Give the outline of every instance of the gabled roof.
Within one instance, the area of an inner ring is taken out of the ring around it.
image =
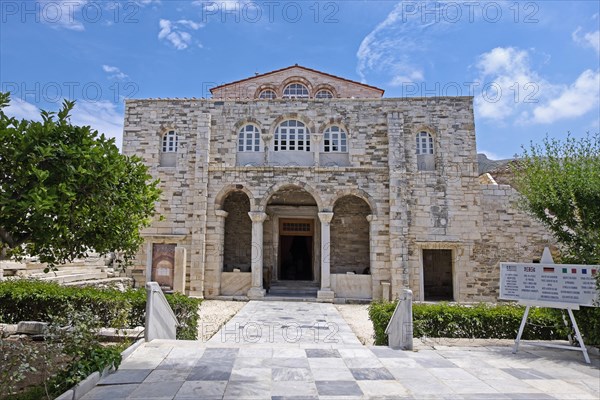
[[[228,83],[217,86],[210,89],[211,94],[214,90],[221,89],[225,87],[237,84],[254,79],[285,71],[290,69],[297,68],[301,69],[326,76],[336,79],[348,82],[365,87],[379,91],[380,91],[383,96],[384,90],[380,88],[355,81],[320,71],[295,64],[294,65],[265,73]]]

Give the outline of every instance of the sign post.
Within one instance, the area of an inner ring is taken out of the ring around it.
[[[533,345],[581,351],[586,362],[591,363],[572,310],[579,310],[579,306],[596,306],[595,302],[598,295],[595,286],[594,275],[600,271],[600,266],[580,265],[554,264],[547,247],[540,263],[500,263],[500,300],[513,300],[526,307],[512,353],[517,353],[531,306],[553,308],[567,310],[575,332],[579,347],[545,343],[527,343]]]

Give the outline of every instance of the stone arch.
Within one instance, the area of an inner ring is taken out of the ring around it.
[[[277,91],[279,98],[283,97],[284,88],[290,84],[297,83],[304,84],[307,88],[309,93],[309,98],[311,98],[313,93],[313,86],[309,80],[301,76],[293,76],[284,80],[279,87],[279,90]]]
[[[276,85],[265,83],[267,84],[262,84],[258,86],[256,90],[254,95],[254,99],[260,100],[259,97],[260,93],[264,91],[265,90],[271,90],[275,92],[277,96],[277,98],[281,98],[281,94],[278,87]]]
[[[229,194],[236,191],[241,191],[245,193],[248,197],[251,205],[254,204],[255,200],[253,193],[245,186],[242,184],[231,184],[222,188],[219,192],[215,198],[214,206],[215,204],[215,210],[222,210],[223,208],[224,202]]]
[[[258,203],[259,205],[259,211],[264,211],[271,197],[278,191],[284,188],[289,187],[296,187],[300,189],[305,191],[312,196],[316,203],[319,210],[323,210],[323,202],[317,191],[312,187],[304,182],[299,181],[295,180],[290,180],[292,181],[277,183],[271,186],[263,196]]]
[[[316,133],[316,128],[314,123],[308,118],[301,114],[297,113],[287,113],[281,115],[274,120],[271,124],[269,131],[269,136],[274,136],[276,128],[283,122],[287,120],[297,120],[305,124],[309,131],[312,136]]]
[[[256,125],[262,133],[263,128],[262,125],[259,120],[253,117],[247,117],[245,118],[240,120],[235,123],[234,128],[234,136],[237,136],[238,132],[239,132],[240,128],[248,124]]]
[[[370,250],[370,223],[367,218],[373,210],[366,200],[353,194],[347,194],[337,198],[333,205],[333,217],[331,221],[330,256],[331,274],[345,274],[351,272],[357,274],[370,274],[371,263]]]
[[[359,198],[366,202],[369,207],[371,211],[371,215],[378,216],[378,209],[377,204],[372,197],[365,191],[361,189],[355,189],[349,189],[338,191],[331,200],[329,206],[332,210],[336,202],[340,199],[347,196],[354,196]]]
[[[334,99],[339,97],[337,90],[331,85],[329,84],[324,83],[318,85],[314,87],[313,91],[311,91],[311,98],[315,98],[316,94],[321,90],[326,90],[332,93]]]
[[[327,121],[319,125],[318,132],[320,134],[321,134],[328,128],[332,126],[338,126],[343,129],[346,133],[349,138],[351,135],[348,127],[346,123],[344,122],[343,121],[341,117],[336,117],[338,118],[331,118]]]

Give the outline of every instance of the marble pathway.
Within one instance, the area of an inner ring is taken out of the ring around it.
[[[515,356],[509,347],[493,345],[474,347],[444,347],[440,349],[409,352],[392,350],[386,347],[363,347],[331,303],[250,302],[215,335],[207,342],[157,340],[143,345],[124,361],[118,371],[106,377],[82,399],[87,400],[152,399],[240,399],[304,400],[319,399],[446,399],[501,400],[600,399],[600,358],[592,357],[592,366],[585,364],[580,353],[525,346]]]

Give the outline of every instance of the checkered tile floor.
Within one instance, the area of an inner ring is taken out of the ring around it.
[[[509,347],[492,346],[467,348],[448,347],[441,350],[423,350],[416,352],[397,351],[384,347],[365,347],[361,345],[332,305],[315,303],[251,302],[207,343],[184,341],[155,341],[143,345],[124,361],[118,371],[105,377],[83,400],[154,399],[279,399],[297,400],[320,399],[519,399],[526,400],[559,399],[600,399],[600,359],[593,357],[593,366],[584,364],[580,353],[525,348],[515,355]]]

